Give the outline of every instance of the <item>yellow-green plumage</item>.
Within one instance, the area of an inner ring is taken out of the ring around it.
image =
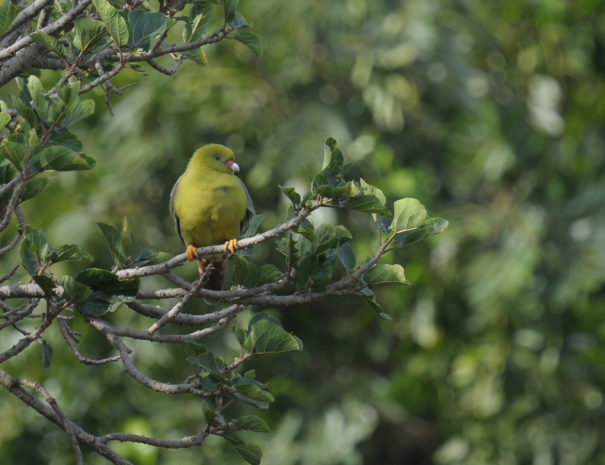
[[[185,246],[191,245],[198,247],[220,244],[239,237],[245,229],[250,218],[255,213],[250,197],[244,184],[232,171],[240,169],[234,161],[234,153],[228,148],[218,144],[209,144],[197,150],[190,160],[184,173],[175,184],[171,196],[171,212],[175,220],[178,232]],[[212,289],[221,288],[226,259],[224,255],[212,257],[206,257],[215,269],[206,287]]]

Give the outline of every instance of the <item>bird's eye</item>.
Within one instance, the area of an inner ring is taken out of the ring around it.
[[[214,158],[214,159],[218,161],[219,159],[220,161],[220,156],[219,155],[215,155]]]

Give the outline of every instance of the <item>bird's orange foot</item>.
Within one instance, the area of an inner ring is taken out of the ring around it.
[[[194,245],[190,244],[187,247],[186,252],[186,256],[189,261],[192,261],[195,260],[193,259],[198,257],[197,249]]]
[[[232,255],[235,251],[235,247],[238,241],[235,238],[225,242],[224,247],[225,252],[230,251]]]

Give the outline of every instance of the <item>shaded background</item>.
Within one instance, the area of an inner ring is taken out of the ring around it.
[[[195,148],[211,141],[233,147],[266,230],[285,217],[286,202],[276,185],[306,186],[323,161],[322,144],[329,135],[336,138],[356,173],[382,189],[391,200],[405,196],[418,197],[433,215],[449,219],[450,228],[437,237],[399,251],[386,259],[403,264],[412,286],[385,289],[377,297],[394,320],[381,320],[359,299],[326,300],[310,308],[274,309],[286,328],[305,341],[303,353],[287,354],[254,363],[260,379],[269,379],[277,402],[263,414],[273,433],[249,435],[264,448],[263,464],[605,464],[604,368],[605,188],[605,11],[603,2],[592,0],[423,1],[378,1],[286,2],[267,0],[260,2],[243,1],[240,10],[265,43],[261,58],[233,40],[207,48],[208,66],[185,64],[175,76],[125,74],[116,84],[141,81],[114,101],[115,117],[107,115],[102,94],[95,94],[97,113],[79,126],[85,150],[98,159],[95,171],[57,175],[46,193],[26,204],[26,214],[34,227],[44,228],[52,243],[82,243],[102,266],[111,264],[95,221],[119,225],[124,214],[130,218],[135,247],[182,252],[167,209],[169,191]],[[194,398],[176,404],[152,393],[141,394],[139,386],[116,367],[79,367],[56,333],[54,364],[41,375],[38,351],[11,363],[28,364],[25,375],[45,382],[74,419],[88,418],[83,427],[106,432],[118,429],[172,437],[191,433],[203,418]],[[0,461],[4,463],[70,463],[71,451],[63,433],[13,401],[0,403],[0,417],[19,419],[0,423]],[[192,451],[158,451],[145,446],[118,446],[136,464],[241,463],[241,459],[218,438]],[[167,379],[186,373],[185,352],[171,346],[155,347],[134,342],[142,370]],[[356,256],[363,258],[375,247],[376,233],[364,214],[343,212],[314,220],[340,222],[354,231]],[[94,335],[83,335],[82,351],[101,356],[106,348]],[[227,333],[210,342],[221,353],[234,351],[232,337]],[[278,262],[271,243],[256,250],[256,260]],[[86,463],[105,463],[101,458],[89,456]]]

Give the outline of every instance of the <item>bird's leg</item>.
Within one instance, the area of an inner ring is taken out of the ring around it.
[[[229,251],[233,254],[235,253],[235,247],[238,241],[234,237],[234,239],[229,240],[224,243],[224,249],[226,252]]]
[[[189,244],[186,249],[186,256],[188,260],[189,261],[193,261],[195,257],[196,259],[198,256],[197,249],[193,244]]]

